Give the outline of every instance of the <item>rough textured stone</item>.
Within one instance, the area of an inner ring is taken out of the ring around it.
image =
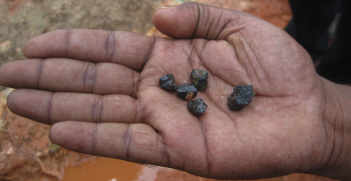
[[[160,87],[166,90],[171,92],[175,92],[177,88],[177,84],[175,83],[174,76],[171,74],[167,74],[169,75],[166,75],[160,78],[159,81]]]
[[[196,88],[200,91],[201,91],[205,90],[207,86],[208,74],[206,71],[197,69],[193,69],[190,75],[190,76],[192,80],[192,82]]]
[[[207,106],[203,100],[204,99],[199,98],[198,99],[191,101],[187,104],[188,106],[189,111],[193,114],[193,115],[198,116],[205,112],[208,106]]]
[[[255,93],[252,89],[252,85],[242,85],[234,87],[234,91],[228,98],[228,106],[231,110],[236,111],[241,109],[250,103],[255,94]]]
[[[197,95],[197,90],[195,86],[190,84],[182,84],[181,86],[180,84],[177,90],[177,94],[181,99],[186,100],[190,100]]]

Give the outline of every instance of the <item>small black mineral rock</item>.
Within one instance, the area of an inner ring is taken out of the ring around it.
[[[180,84],[177,90],[177,93],[180,98],[184,100],[189,100],[196,96],[197,94],[197,90],[195,86],[190,84],[182,84],[181,86]]]
[[[208,107],[203,100],[204,99],[199,98],[196,100],[190,101],[187,105],[189,110],[193,115],[198,116],[206,111],[207,107]]]
[[[173,92],[177,89],[177,85],[174,81],[174,77],[173,74],[169,74],[164,76],[159,79],[159,83],[161,87],[162,88],[168,91]]]
[[[246,105],[248,105],[251,101],[255,94],[255,93],[252,89],[252,85],[242,85],[234,87],[234,91],[228,98],[228,106],[231,110],[236,111],[241,109]]]
[[[192,82],[199,91],[201,91],[205,90],[207,86],[208,74],[207,72],[203,70],[193,69],[190,75],[190,76],[192,80]]]

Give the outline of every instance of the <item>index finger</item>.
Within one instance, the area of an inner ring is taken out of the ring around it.
[[[115,31],[114,32],[102,30],[73,29],[71,30],[57,30],[36,37],[28,41],[23,48],[24,55],[29,58],[46,58],[61,57],[93,62],[111,62],[121,64],[139,72],[148,58],[154,43],[154,38],[131,32]]]

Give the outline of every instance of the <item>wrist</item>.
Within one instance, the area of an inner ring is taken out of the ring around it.
[[[323,86],[323,93],[325,101],[324,114],[324,122],[325,122],[328,140],[329,141],[328,145],[331,151],[330,155],[326,156],[325,164],[322,169],[317,172],[316,174],[333,178],[339,179],[343,179],[347,180],[351,179],[351,164],[351,140],[350,142],[351,134],[351,86],[336,84],[325,79],[321,77]]]

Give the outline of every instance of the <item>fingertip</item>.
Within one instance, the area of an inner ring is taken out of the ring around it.
[[[6,87],[12,87],[13,82],[17,82],[17,79],[19,74],[23,74],[22,70],[17,67],[15,61],[14,62],[10,62],[6,63],[0,67],[0,85]]]
[[[91,123],[78,122],[74,121],[62,121],[64,122],[59,122],[52,125],[49,132],[49,139],[54,143],[61,146],[74,151],[85,153],[91,153],[92,144],[92,140],[91,139],[94,132],[95,124]]]
[[[6,78],[3,77],[6,76],[7,72],[5,71],[7,70],[6,67],[8,65],[5,64],[1,66],[0,67],[0,85],[5,86],[6,86]]]
[[[13,103],[12,98],[15,93],[16,90],[12,91],[7,97],[7,106],[10,111],[14,113],[14,112],[13,109],[14,111],[13,106],[15,106],[11,103]]]
[[[66,45],[66,40],[67,30],[55,30],[35,37],[31,39],[26,42],[23,48],[23,53],[25,57],[30,58],[38,58],[57,57],[62,57],[62,54],[64,54],[66,49],[64,48]]]
[[[63,147],[68,148],[71,146],[66,144],[71,142],[70,141],[69,136],[70,138],[70,121],[66,121],[64,122],[58,122],[52,125],[49,132],[49,139],[50,139],[52,143],[59,145]]]
[[[40,48],[40,45],[44,43],[42,42],[45,41],[46,34],[42,34],[42,35],[37,36],[33,38],[32,38],[26,42],[23,48],[23,55],[28,58],[33,58],[35,57],[40,58],[43,56],[40,56],[39,52],[41,52],[45,47]]]
[[[50,129],[49,134],[49,139],[50,139],[52,143],[59,145],[59,144],[55,138],[56,138],[55,135],[57,130],[56,126],[57,128],[57,124],[59,124],[59,122],[54,124],[53,124]]]
[[[34,51],[30,50],[34,47],[30,45],[33,45],[33,38],[29,40],[28,40],[23,47],[23,50],[22,51],[24,56],[28,58],[32,57],[31,55],[31,51],[32,52]]]
[[[7,100],[7,106],[10,111],[15,114],[20,115],[22,112],[23,108],[19,101],[20,100],[21,100],[23,96],[22,96],[21,92],[23,92],[20,90],[15,90],[13,91],[8,95]]]
[[[152,16],[152,21],[155,25],[155,23],[160,23],[158,22],[163,20],[160,20],[160,16],[162,16],[163,10],[171,8],[172,7],[162,7],[156,10],[156,11]]]
[[[38,59],[33,59],[31,60],[19,60],[11,62],[9,62],[5,64],[0,67],[0,85],[7,87],[18,88],[33,88],[37,87],[38,68],[42,60]]]
[[[65,132],[68,130],[66,129],[62,129],[67,127],[67,122],[58,122],[54,124],[53,124],[50,129],[49,134],[49,139],[54,143],[58,145],[62,145],[62,139],[61,142],[59,138],[65,138],[61,136],[64,135],[68,135]],[[69,122],[68,123],[69,125]]]
[[[18,101],[16,101],[19,95],[20,97],[21,95],[17,93],[22,91],[15,90],[13,91],[8,95],[7,100],[7,106],[9,110],[13,113],[18,114],[19,110],[18,112],[19,106],[17,104]]]
[[[186,6],[184,7],[180,6],[176,6],[178,7],[166,8],[161,8],[155,12],[152,18],[152,20],[156,28],[161,32],[171,37],[176,38],[190,38],[192,35],[196,27],[196,19],[197,21],[196,14],[191,10],[188,9],[192,7]]]
[[[162,33],[168,36],[175,38],[203,38],[209,40],[225,40],[229,35],[242,29],[246,26],[245,23],[254,16],[240,11],[221,8],[204,4],[192,2],[186,2],[179,6],[172,8],[163,8],[158,10],[154,15],[152,19],[156,28]]]
[[[28,89],[17,89],[10,94],[7,99],[8,108],[9,108],[11,112],[20,116],[33,120],[44,123],[48,124],[48,118],[47,105],[50,100],[51,93],[43,91],[32,90]]]

